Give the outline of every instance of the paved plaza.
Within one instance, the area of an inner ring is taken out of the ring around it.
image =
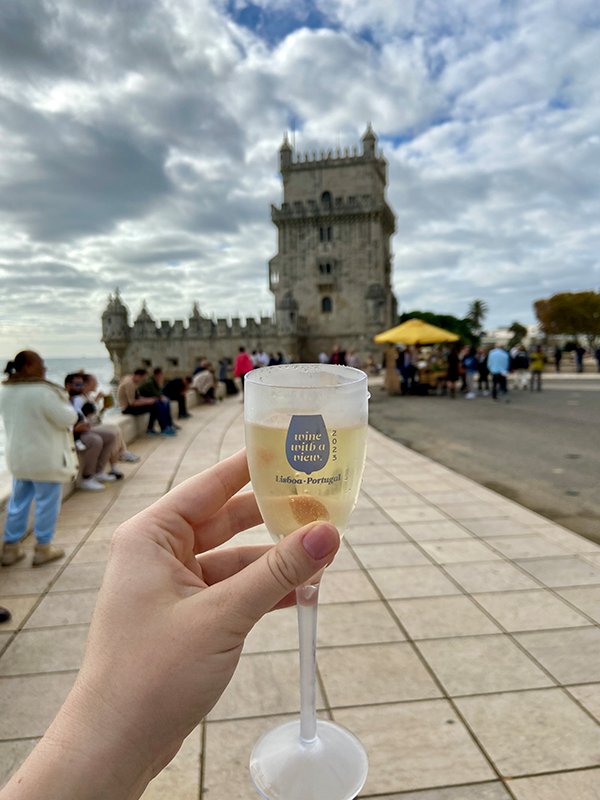
[[[600,547],[370,429],[367,466],[360,500],[339,553],[322,582],[318,640],[319,706],[322,717],[335,719],[356,733],[368,751],[371,770],[361,797],[416,800],[600,800]],[[87,630],[115,527],[177,484],[243,447],[243,406],[235,399],[196,409],[177,438],[135,441],[130,447],[143,457],[139,464],[123,464],[127,478],[99,494],[77,492],[64,503],[56,538],[68,550],[65,560],[33,570],[28,559],[0,572],[0,604],[13,609],[13,621],[0,627],[0,784],[16,769],[44,732],[72,685],[82,656]],[[260,734],[299,711],[297,637],[293,608],[268,615],[250,634],[233,681],[211,714],[190,736],[173,762],[147,789],[143,800],[252,800],[257,797],[248,774],[249,751]],[[246,543],[270,541],[265,529],[256,528],[235,538]]]

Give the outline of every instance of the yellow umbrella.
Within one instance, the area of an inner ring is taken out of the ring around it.
[[[459,340],[460,336],[451,332],[425,322],[421,319],[413,318],[392,329],[386,331],[374,337],[375,343],[396,343],[425,345]]]

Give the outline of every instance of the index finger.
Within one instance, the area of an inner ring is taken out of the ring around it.
[[[154,510],[179,515],[194,531],[203,522],[214,515],[226,502],[250,481],[245,448],[234,455],[186,481],[171,491],[154,505]]]

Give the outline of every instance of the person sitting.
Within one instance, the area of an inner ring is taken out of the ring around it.
[[[176,430],[179,426],[175,425],[172,420],[170,402],[169,398],[165,396],[163,391],[164,379],[164,372],[162,367],[156,367],[153,371],[152,375],[146,378],[139,386],[139,392],[140,396],[150,398],[155,398],[157,407],[158,419],[162,434],[167,435],[175,435]]]
[[[139,387],[147,377],[147,370],[138,367],[132,375],[126,375],[121,379],[117,391],[117,402],[123,414],[138,416],[144,414],[149,414],[148,424],[146,434],[152,436],[160,434],[154,430],[154,423],[158,422],[163,434],[164,421],[159,408],[156,397],[142,397],[139,392]]]
[[[89,491],[101,491],[105,489],[104,484],[115,481],[118,476],[109,474],[105,469],[111,453],[114,449],[116,437],[114,432],[99,428],[92,430],[92,426],[81,412],[81,403],[78,410],[75,406],[75,399],[83,393],[83,376],[78,373],[71,373],[65,377],[65,387],[69,395],[71,403],[77,412],[79,418],[73,428],[73,432],[79,434],[80,441],[84,444],[86,450],[80,453],[82,476],[78,488]]]
[[[192,380],[191,376],[190,377],[176,378],[172,379],[165,384],[163,388],[163,395],[173,401],[177,401],[178,405],[178,419],[186,419],[191,417],[192,415],[188,413],[186,403],[186,396]]]
[[[232,367],[230,359],[225,356],[219,363],[219,373],[218,375],[219,381],[225,385],[227,395],[234,395],[238,393],[238,390],[232,377]]]
[[[207,403],[215,403],[215,383],[213,374],[210,368],[210,362],[203,360],[200,365],[200,370],[193,378],[191,386],[197,391],[199,396]]]
[[[62,388],[46,380],[46,367],[40,355],[34,351],[21,351],[5,368],[7,376],[0,389],[0,409],[6,433],[6,464],[13,478],[5,525],[2,566],[10,566],[26,556],[21,543],[27,531],[31,506],[35,499],[34,533],[37,541],[32,564],[37,566],[62,557],[65,551],[52,543],[62,500],[62,485],[76,479],[78,467],[70,429],[77,420],[77,415]]]

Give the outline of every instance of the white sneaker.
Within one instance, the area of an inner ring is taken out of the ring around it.
[[[473,393],[468,393],[465,395],[465,399],[470,400],[470,399],[474,399],[476,395]]]
[[[125,450],[119,457],[119,461],[124,462],[129,462],[134,463],[140,461],[140,456],[134,454],[129,451]]]
[[[109,474],[102,472],[94,475],[93,478],[95,481],[103,483],[108,483],[116,481],[117,479],[116,475]]]
[[[87,478],[89,479],[82,478],[79,483],[79,488],[83,490],[96,491],[104,491],[106,487],[101,483],[95,480],[94,477]]]
[[[82,452],[87,450],[86,446],[80,439],[76,439],[75,442],[75,446],[78,451]]]
[[[489,391],[485,390],[481,393],[486,397],[489,396]]]

